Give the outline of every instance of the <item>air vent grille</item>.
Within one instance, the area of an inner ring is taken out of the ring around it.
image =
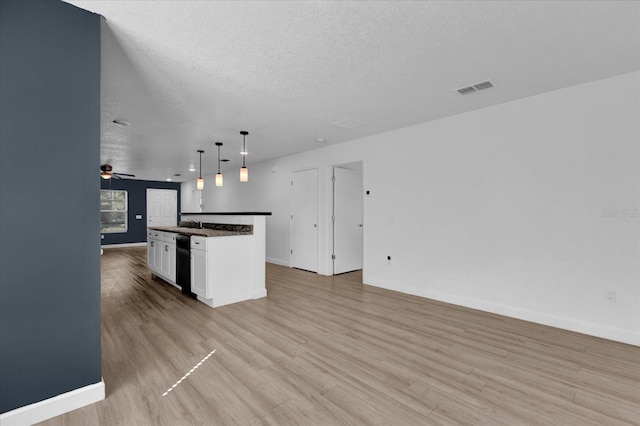
[[[480,82],[474,84],[456,89],[457,92],[463,95],[466,95],[494,87],[494,84],[489,80],[484,81]]]
[[[494,87],[491,81],[487,80],[473,85],[474,88],[479,91]]]
[[[339,127],[345,129],[352,129],[360,127],[364,124],[363,123],[357,120],[349,118],[348,118],[331,124],[334,126]]]
[[[472,86],[467,86],[457,89],[457,90],[460,94],[465,95],[476,92],[476,89]]]

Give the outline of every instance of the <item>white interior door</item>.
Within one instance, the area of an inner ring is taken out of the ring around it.
[[[363,213],[362,190],[362,172],[360,167],[354,169],[334,167],[334,210],[333,214],[334,234],[334,274],[338,274],[362,269],[363,263]]]
[[[318,270],[318,169],[293,172],[292,187],[292,235],[291,266],[297,268],[315,272]]]
[[[177,190],[159,189],[147,188],[147,226],[177,226]]]

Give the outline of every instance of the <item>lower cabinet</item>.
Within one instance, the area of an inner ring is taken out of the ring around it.
[[[166,277],[170,279],[170,281],[175,282],[176,280],[176,243],[172,244],[167,242],[161,242],[160,249],[161,247],[161,260],[160,269],[161,275]]]
[[[245,254],[250,251],[251,236],[233,236],[211,237],[191,236],[191,289],[197,295],[199,300],[212,307],[227,305],[252,298],[251,288],[252,270],[246,266]]]
[[[212,297],[212,296],[208,290],[207,281],[207,252],[204,250],[198,250],[192,248],[190,253],[191,259],[190,258],[191,266],[191,288],[192,292],[201,297],[208,299]]]
[[[157,244],[157,240],[150,238],[149,237],[147,242],[148,250],[148,265],[150,269],[154,270],[156,269],[155,254]]]
[[[175,284],[176,280],[176,251],[175,234],[171,233],[156,231],[148,231],[148,239],[147,243],[148,249],[148,266],[157,275],[170,282]]]

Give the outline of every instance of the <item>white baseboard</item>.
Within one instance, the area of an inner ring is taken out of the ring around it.
[[[276,264],[282,266],[290,267],[290,263],[291,262],[282,260],[271,258],[266,258],[266,262],[269,263]]]
[[[35,424],[68,412],[105,399],[105,385],[103,379],[100,382],[90,385],[32,404],[15,409],[11,411],[0,414],[0,424],[3,426],[22,426]]]
[[[591,322],[587,322],[545,313],[526,310],[476,299],[469,298],[407,286],[390,286],[380,283],[364,283],[372,286],[400,292],[483,311],[536,323],[584,334],[633,345],[640,346],[640,335],[629,330],[605,326]]]
[[[136,247],[147,246],[147,242],[140,242],[136,243],[131,243],[113,244],[109,244],[101,245],[101,248],[117,248]]]

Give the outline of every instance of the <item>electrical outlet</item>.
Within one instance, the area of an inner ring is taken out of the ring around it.
[[[387,260],[390,261],[391,261],[391,256],[387,256]]]
[[[616,302],[616,292],[612,290],[609,290],[605,292],[605,298],[607,302],[614,303]]]
[[[104,239],[104,235],[101,235],[101,239]]]

